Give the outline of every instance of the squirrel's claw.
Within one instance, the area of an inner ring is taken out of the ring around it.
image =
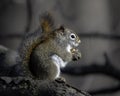
[[[74,52],[72,60],[75,61],[79,60],[80,58],[81,60],[81,53],[77,51],[78,52]]]

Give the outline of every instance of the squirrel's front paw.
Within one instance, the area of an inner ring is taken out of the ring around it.
[[[74,51],[72,60],[75,61],[79,60],[81,57],[81,53],[78,51]]]

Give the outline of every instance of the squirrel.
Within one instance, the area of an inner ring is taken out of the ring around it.
[[[27,76],[31,76],[35,78],[37,78],[41,80],[45,80],[49,79],[50,80],[54,80],[58,78],[60,78],[60,68],[64,68],[70,61],[74,61],[79,59],[81,58],[81,54],[78,50],[77,47],[81,41],[79,37],[73,30],[66,28],[63,26],[61,26],[57,28],[55,26],[53,18],[48,12],[47,12],[42,15],[41,14],[40,22],[40,26],[36,31],[31,33],[27,33],[22,42],[19,49],[19,52],[21,59],[22,66],[24,70],[25,75]]]

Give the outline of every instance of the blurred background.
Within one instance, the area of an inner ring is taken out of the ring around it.
[[[58,26],[62,24],[78,33],[81,39],[82,43],[81,43],[79,48],[82,54],[82,59],[76,62],[72,62],[67,66],[66,70],[72,68],[74,68],[74,70],[63,71],[63,74],[66,78],[68,83],[77,88],[83,90],[87,91],[91,93],[95,96],[120,96],[120,41],[120,1],[118,0],[0,0],[0,44],[5,46],[13,50],[17,50],[21,41],[22,37],[23,37],[25,32],[34,32],[39,26],[39,18],[40,14],[46,11],[50,11],[55,19],[56,26]],[[86,75],[86,69],[88,73]],[[81,72],[80,74],[81,70],[82,68],[82,74]],[[94,65],[96,66],[91,66]]]

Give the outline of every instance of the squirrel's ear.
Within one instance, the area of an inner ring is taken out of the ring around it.
[[[46,12],[40,17],[40,25],[44,33],[45,32],[52,32],[54,29],[54,22],[52,17],[50,13]]]
[[[57,29],[58,31],[57,32],[61,33],[63,35],[65,31],[65,29],[62,25]]]
[[[59,31],[60,29],[63,33],[65,29],[62,25],[59,27]]]

